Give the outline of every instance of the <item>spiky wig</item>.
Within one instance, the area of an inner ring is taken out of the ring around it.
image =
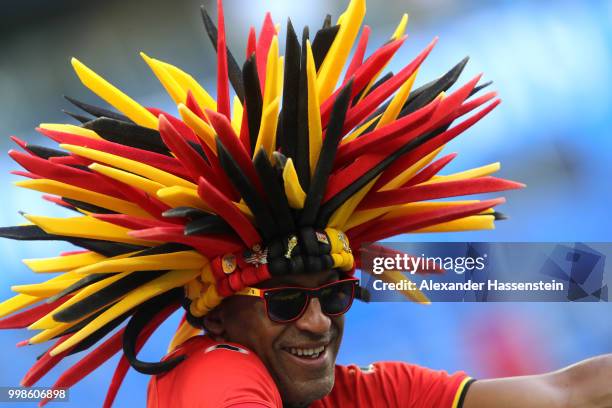
[[[438,79],[412,90],[419,68],[434,46],[435,39],[399,72],[380,75],[405,40],[406,14],[389,40],[365,59],[370,27],[360,29],[365,13],[365,0],[353,0],[334,26],[329,15],[311,40],[307,26],[299,39],[289,20],[286,30],[285,56],[279,56],[278,30],[268,13],[258,36],[252,27],[242,69],[227,47],[222,4],[219,0],[217,27],[203,10],[205,28],[217,52],[217,96],[216,101],[187,73],[168,63],[141,55],[177,105],[180,118],[154,108],[145,108],[74,58],[71,63],[83,84],[118,111],[113,111],[68,99],[90,116],[71,114],[81,125],[44,124],[37,130],[59,144],[61,151],[13,139],[25,152],[12,151],[8,154],[26,170],[14,173],[27,177],[16,185],[45,193],[44,198],[77,213],[72,219],[25,215],[30,225],[2,228],[0,236],[21,240],[62,240],[83,248],[54,258],[24,260],[35,273],[60,274],[43,283],[12,287],[18,294],[0,305],[1,328],[27,328],[40,331],[22,345],[56,341],[29,370],[21,384],[31,387],[64,357],[86,350],[108,337],[59,378],[54,387],[70,387],[115,354],[123,351],[104,405],[110,406],[130,365],[149,375],[172,368],[179,360],[150,363],[139,361],[135,355],[160,324],[183,305],[185,314],[169,349],[201,332],[200,318],[230,295],[277,275],[311,273],[335,267],[351,275],[359,264],[360,245],[403,233],[491,229],[498,214],[491,209],[504,199],[457,201],[439,199],[518,188],[520,184],[488,176],[499,169],[498,163],[449,175],[438,174],[456,155],[438,157],[444,145],[489,113],[499,102],[494,92],[470,98],[488,84],[479,85],[479,75],[448,95],[447,90],[456,82],[467,58]],[[381,278],[392,281],[399,277],[389,273]],[[410,293],[414,300],[425,301],[421,295]],[[235,94],[231,105],[230,83]],[[354,42],[356,47],[347,66]]]

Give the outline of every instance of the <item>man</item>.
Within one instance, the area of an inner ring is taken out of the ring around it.
[[[353,0],[334,26],[330,16],[312,37],[306,27],[300,40],[288,22],[284,58],[279,55],[278,30],[268,14],[259,35],[250,30],[246,61],[241,68],[226,45],[225,24],[220,0],[217,28],[204,12],[205,27],[217,50],[217,100],[190,76],[176,66],[142,55],[175,102],[181,119],[155,108],[145,108],[77,60],[71,61],[81,82],[118,111],[69,100],[90,115],[72,114],[82,125],[41,125],[40,132],[59,144],[60,151],[14,139],[25,152],[11,151],[10,156],[25,168],[19,186],[47,193],[46,199],[76,212],[74,217],[54,218],[24,214],[30,224],[0,229],[0,236],[23,240],[64,240],[84,249],[54,258],[25,260],[36,273],[62,273],[42,283],[12,287],[18,294],[0,305],[0,328],[26,328],[40,331],[21,345],[55,341],[22,379],[22,386],[31,386],[66,357],[94,348],[58,378],[53,388],[69,388],[117,353],[122,353],[103,406],[110,407],[130,366],[143,374],[156,375],[149,392],[151,406],[313,405],[332,406],[447,406],[492,404],[490,394],[497,394],[502,405],[506,392],[484,381],[468,389],[470,381],[463,373],[448,375],[398,363],[381,363],[364,372],[355,367],[333,367],[342,336],[342,316],[356,299],[368,297],[353,276],[360,263],[361,244],[408,232],[456,231],[491,228],[500,215],[492,210],[504,199],[457,201],[438,199],[520,188],[521,184],[489,176],[499,168],[495,164],[445,176],[438,174],[456,155],[437,157],[445,145],[499,105],[494,92],[476,96],[487,84],[479,85],[480,75],[450,93],[467,60],[437,79],[412,90],[418,69],[436,43],[436,39],[398,73],[379,76],[404,41],[405,15],[391,39],[364,60],[370,28],[359,30],[365,14],[365,0]],[[158,326],[182,306],[184,317],[169,347],[176,352],[161,362],[143,362],[136,355]],[[605,402],[602,384],[588,379],[592,397]],[[529,393],[537,398],[563,398],[545,387]],[[513,381],[501,388],[527,390]],[[235,92],[234,107],[230,108],[230,82]],[[398,277],[382,273],[380,278],[391,282]],[[508,391],[515,402],[523,396]],[[586,372],[593,373],[593,363],[587,363]]]
[[[534,376],[475,381],[462,372],[453,375],[399,362],[376,363],[364,368],[353,366],[334,366],[343,333],[344,316],[329,316],[324,313],[319,298],[313,298],[298,320],[282,324],[272,321],[263,302],[252,297],[236,296],[227,299],[205,317],[203,322],[207,337],[194,337],[170,356],[189,355],[186,361],[168,373],[153,377],[149,387],[148,406],[253,408],[274,407],[462,407],[467,408],[488,407],[511,408],[612,407],[612,355],[596,357],[555,372]],[[269,280],[261,288],[290,287],[316,287],[338,281],[340,277],[335,270],[316,274]]]

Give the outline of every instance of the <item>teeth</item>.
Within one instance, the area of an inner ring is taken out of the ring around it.
[[[309,348],[305,349],[301,348],[289,348],[289,352],[294,355],[301,357],[306,357],[314,359],[318,357],[322,351],[323,352],[325,350],[325,346],[319,346],[321,347],[313,348]]]

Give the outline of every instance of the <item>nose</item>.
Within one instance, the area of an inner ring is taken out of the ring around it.
[[[308,331],[315,334],[325,334],[330,330],[331,324],[331,320],[329,316],[325,315],[322,311],[320,303],[318,298],[311,298],[308,307],[302,316],[295,323],[296,327],[304,331]]]

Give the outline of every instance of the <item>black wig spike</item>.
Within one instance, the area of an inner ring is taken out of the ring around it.
[[[353,183],[327,201],[323,206],[317,220],[317,225],[326,225],[334,211],[339,208],[342,204],[383,171],[401,156],[416,148],[436,136],[440,134],[449,128],[450,124],[425,134],[419,136],[411,140],[399,149],[394,152],[368,171],[361,177]]]
[[[469,60],[469,57],[466,57],[440,78],[414,91],[405,104],[399,115],[401,117],[411,113],[426,105],[435,99],[441,92],[446,91],[457,81],[464,68]]]
[[[131,316],[132,312],[128,311],[107,323],[97,330],[89,335],[75,346],[68,354],[69,355],[75,354],[79,352],[87,349],[95,344]]]
[[[79,319],[90,314],[103,307],[119,299],[124,295],[144,284],[165,274],[168,271],[137,271],[131,273],[82,300],[77,302],[58,312],[53,315],[55,321],[68,323]]]
[[[166,218],[185,218],[193,220],[204,217],[210,214],[198,208],[183,206],[177,207],[169,209],[163,212],[162,216]]]
[[[67,115],[73,118],[83,124],[90,121],[94,119],[95,118],[93,118],[83,115],[78,114],[62,109],[62,112]]]
[[[62,200],[76,208],[89,212],[97,214],[112,214],[116,213],[116,212],[97,206],[92,204],[77,200],[64,197],[62,197]]]
[[[466,57],[438,79],[421,86],[411,91],[410,95],[397,118],[404,116],[419,108],[415,108],[415,100],[426,92],[434,95],[431,99],[433,100],[440,92],[448,90],[458,79],[469,58],[470,57]],[[388,107],[390,103],[390,100],[381,106],[358,125],[358,127],[371,120],[378,115],[382,114]],[[362,134],[362,136],[373,130],[374,126],[370,125]],[[433,88],[441,90],[439,92],[435,93]],[[424,104],[418,107],[426,105]]]
[[[338,32],[340,25],[331,26],[323,28],[316,33],[314,39],[312,43],[312,48],[315,65],[316,69],[318,70],[326,56]]]
[[[69,153],[62,151],[50,148],[43,146],[31,144],[27,143],[26,148],[32,153],[37,156],[44,159],[48,159],[51,157],[65,157],[70,155]]]
[[[488,81],[484,83],[476,86],[470,93],[469,95],[470,97],[481,91],[483,89],[493,84],[493,81]]]
[[[80,330],[110,308],[113,305],[111,304],[102,308],[86,318],[73,325],[57,335],[52,338],[59,338],[64,336],[68,334],[74,333]]]
[[[35,225],[25,225],[27,226],[0,227],[0,237],[17,240],[42,241],[66,241],[82,248],[87,249],[105,256],[110,257],[141,250],[146,249],[147,247],[115,242],[64,236],[46,233],[39,227]]]
[[[153,247],[147,248],[132,255],[129,257],[136,257],[143,256],[164,254],[177,252],[182,251],[188,251],[194,249],[188,245],[170,242],[168,242]]]
[[[250,149],[252,155],[256,145],[262,117],[263,102],[255,55],[253,53],[244,63],[242,72],[245,91],[245,104],[249,134]]]
[[[228,76],[234,90],[240,101],[243,101],[245,96],[245,91],[243,82],[241,69],[227,46],[226,46],[228,69]],[[216,52],[218,52],[217,47],[218,30],[205,8],[202,5],[201,10],[202,18],[209,38]]]
[[[86,276],[73,284],[69,286],[60,292],[46,299],[46,303],[51,303],[56,301],[65,296],[92,284],[115,274],[98,273]]]
[[[324,140],[322,145],[314,175],[306,200],[300,220],[300,226],[312,226],[317,218],[317,216],[327,185],[328,179],[333,167],[333,160],[336,154],[338,145],[342,137],[342,133],[347,110],[350,104],[353,81],[349,80],[339,93],[334,103],[332,111]],[[316,227],[320,228],[326,226],[318,224]]]
[[[106,109],[85,103],[70,97],[64,95],[65,99],[82,110],[96,117],[105,117],[131,123],[134,122],[126,116],[117,112]]]
[[[298,97],[300,89],[300,44],[290,19],[287,20],[287,32],[285,52],[284,73],[284,79],[282,105],[282,109],[280,114],[276,142],[277,140],[277,148],[284,152],[293,150],[289,145],[295,146],[294,138],[297,132],[298,124]]]
[[[287,197],[276,172],[270,163],[267,154],[262,147],[257,153],[255,157],[254,164],[258,174],[261,180],[265,191],[268,197],[268,201],[272,209],[273,213],[277,216],[280,233],[285,236],[295,229],[295,225]]]
[[[264,239],[268,240],[277,235],[279,229],[270,209],[264,201],[250,181],[243,173],[238,165],[222,143],[220,139],[216,138],[219,161],[234,186],[239,192],[256,219],[256,225],[261,232]]]
[[[184,230],[184,235],[213,234],[230,234],[234,231],[229,224],[219,216],[210,214],[191,221],[186,224]]]
[[[102,117],[86,123],[83,126],[94,131],[103,138],[109,141],[170,156],[169,150],[163,141],[158,131],[144,127],[131,123],[104,117]]]
[[[365,96],[369,95],[370,94],[377,88],[393,77],[393,72],[388,72],[380,78],[367,90],[367,94]],[[352,107],[353,106],[359,102],[367,88],[365,86],[357,95],[354,99],[352,103]]]
[[[296,171],[298,178],[303,189],[307,191],[310,184],[309,140],[308,101],[307,54],[308,27],[305,27],[303,32],[302,41],[301,64],[299,83],[298,114],[298,120],[296,138],[296,149],[292,156]]]
[[[153,375],[160,374],[170,370],[184,360],[185,356],[181,356],[154,363],[144,362],[138,359],[136,355],[136,344],[138,337],[147,324],[150,322],[152,317],[166,307],[174,303],[179,303],[184,296],[184,292],[182,288],[177,288],[151,299],[140,306],[126,326],[123,338],[123,349],[125,356],[133,368],[137,371],[144,374]]]
[[[331,27],[332,22],[332,18],[331,14],[326,14],[322,27],[322,29],[326,29]]]

